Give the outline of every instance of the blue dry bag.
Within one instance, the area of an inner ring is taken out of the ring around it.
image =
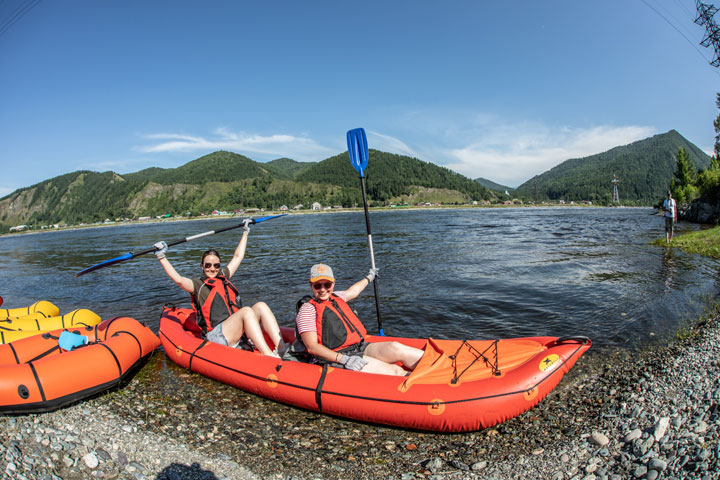
[[[83,345],[88,344],[88,337],[75,333],[67,331],[62,331],[59,337],[59,347],[65,351],[69,351],[76,347]]]

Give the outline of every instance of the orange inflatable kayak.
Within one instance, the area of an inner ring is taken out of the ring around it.
[[[8,319],[0,320],[0,344],[8,343],[13,341],[59,329],[72,327],[93,326],[101,323],[101,318],[89,309],[77,309],[63,316],[40,318],[23,317],[16,319]]]
[[[539,403],[592,345],[588,338],[533,337],[495,340],[441,340],[370,336],[367,340],[371,342],[392,340],[423,349],[425,353],[415,370],[406,377],[372,374],[280,359],[208,342],[199,337],[193,310],[166,306],[161,317],[159,335],[167,356],[180,366],[261,396],[306,409],[356,420],[422,430],[450,432],[473,431],[489,427],[521,414]],[[281,328],[285,342],[294,342],[294,329]]]
[[[93,327],[79,327],[55,331],[19,340],[0,346],[0,413],[24,413],[50,411],[118,385],[122,380],[145,360],[160,345],[159,338],[148,328],[130,317],[117,317],[104,321]],[[87,343],[67,351],[60,348],[60,336],[69,332],[87,337]]]

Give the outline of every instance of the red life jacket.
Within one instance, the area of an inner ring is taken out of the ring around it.
[[[242,307],[237,288],[224,276],[219,275],[214,278],[203,278],[204,287],[209,288],[209,293],[203,305],[199,305],[198,300],[194,295],[191,295],[193,308],[196,313],[197,322],[205,335],[216,326]]]
[[[313,298],[309,302],[316,308],[316,327],[318,343],[333,350],[338,351],[361,342],[367,334],[365,327],[346,302],[335,294],[331,294],[329,299],[325,301],[318,301]]]

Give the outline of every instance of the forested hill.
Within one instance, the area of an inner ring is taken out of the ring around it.
[[[489,189],[495,191],[503,193],[506,191],[511,192],[515,190],[514,188],[499,184],[485,178],[479,177],[474,180]]]
[[[277,209],[284,205],[290,208],[300,204],[308,209],[315,201],[324,206],[353,206],[362,204],[358,174],[351,166],[347,152],[320,162],[297,162],[287,158],[261,163],[232,152],[220,151],[199,158],[177,168],[164,169],[154,167],[123,175],[112,172],[79,171],[62,175],[16,191],[0,200],[0,231],[7,231],[9,227],[24,224],[38,227],[51,224],[76,224],[145,216],[196,214],[252,208]],[[371,150],[369,163],[366,171],[369,201],[379,204],[431,201],[446,203],[468,203],[492,198],[489,190],[463,176],[444,168],[412,158]]]
[[[621,204],[653,204],[664,197],[676,168],[676,161],[679,148],[684,148],[697,169],[707,169],[711,163],[709,156],[673,129],[668,132],[623,146],[617,147],[602,153],[583,158],[567,160],[548,171],[532,178],[518,187],[516,194],[529,199],[577,201],[588,200],[596,203],[611,204],[613,172],[617,175],[619,182],[618,188]]]
[[[367,179],[367,190],[370,197],[381,202],[386,202],[409,193],[409,186],[421,186],[431,188],[452,190],[464,193],[475,200],[491,199],[492,195],[488,189],[468,178],[445,168],[413,158],[370,149],[368,165],[364,172]],[[359,186],[359,173],[355,171],[350,162],[347,152],[320,162],[297,175],[296,181],[336,185],[344,187],[353,188]]]

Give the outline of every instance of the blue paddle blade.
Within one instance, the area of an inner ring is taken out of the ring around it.
[[[78,277],[95,270],[121,262],[133,258],[133,253],[129,253],[124,255],[108,260],[102,262],[87,268],[75,274],[75,277]]]
[[[289,215],[287,214],[278,214],[280,215],[275,215],[257,218],[252,220],[253,221],[251,222],[256,224],[261,222],[267,220],[284,216]]]
[[[355,170],[359,172],[361,178],[364,177],[364,170],[368,162],[368,148],[366,135],[363,128],[356,128],[347,132],[347,137],[348,151],[351,163]]]

